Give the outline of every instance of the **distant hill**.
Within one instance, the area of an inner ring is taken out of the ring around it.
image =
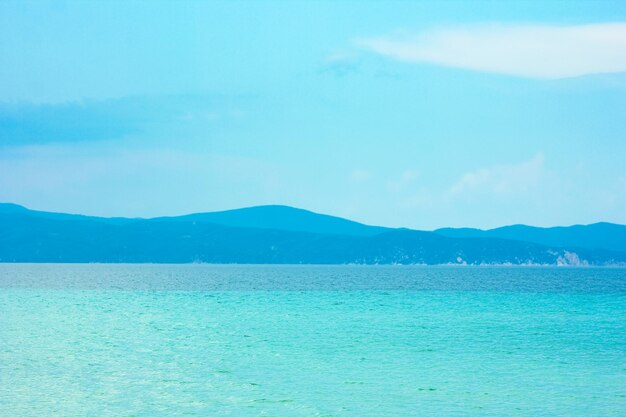
[[[342,218],[312,212],[307,210],[278,205],[268,205],[215,212],[199,213],[173,217],[164,217],[152,219],[159,221],[169,220],[176,221],[186,221],[207,222],[235,227],[257,228],[330,234],[357,236],[371,236],[392,230],[384,227],[370,226]]]
[[[315,213],[307,210],[278,205],[268,205],[214,212],[199,213],[177,216],[160,217],[148,219],[115,217],[111,218],[31,210],[19,205],[10,203],[0,203],[0,215],[17,213],[58,220],[90,220],[112,224],[124,224],[139,221],[149,221],[198,222],[219,224],[227,226],[270,229],[318,233],[363,236],[371,236],[393,229],[377,226],[370,226],[353,221],[333,216]]]
[[[626,252],[577,248],[564,248],[516,240],[487,237],[447,237],[434,232],[378,228],[306,211],[278,206],[269,206],[215,213],[208,213],[170,218],[146,219],[115,219],[32,211],[17,205],[0,205],[0,262],[69,262],[236,263],[385,264],[490,264],[603,265],[626,264]],[[320,234],[310,231],[319,226]],[[306,231],[287,229],[310,228]],[[239,227],[244,224],[256,227]]]
[[[113,224],[120,224],[132,222],[138,219],[118,217],[103,217],[89,216],[78,214],[70,214],[32,210],[23,206],[11,203],[0,203],[0,215],[13,214],[21,214],[57,220],[77,220],[81,219],[86,220],[90,220]]]
[[[435,230],[437,234],[448,237],[469,237],[498,238],[515,240],[535,243],[548,246],[577,248],[600,249],[619,251],[626,251],[626,226],[609,223],[596,223],[588,225],[577,225],[566,227],[556,227],[544,228],[520,225],[507,226],[489,230],[485,230],[466,228],[446,228]]]

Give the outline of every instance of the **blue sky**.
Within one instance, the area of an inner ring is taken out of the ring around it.
[[[375,224],[430,229],[445,226],[493,227],[517,223],[545,226],[608,221],[626,224],[626,3],[622,1],[556,2],[199,2],[35,2],[0,2],[0,199],[38,209],[111,216],[159,216],[268,204],[286,204]]]

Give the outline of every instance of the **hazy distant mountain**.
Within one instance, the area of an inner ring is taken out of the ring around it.
[[[31,210],[19,205],[10,203],[0,203],[0,214],[18,213],[59,220],[85,219],[114,224],[121,224],[138,221],[147,221],[204,222],[236,227],[243,227],[319,233],[361,236],[369,236],[381,233],[393,229],[382,227],[365,225],[357,222],[333,216],[315,213],[310,211],[287,206],[275,205],[260,206],[216,212],[197,213],[178,216],[160,217],[149,219],[115,217],[111,218],[60,213]]]
[[[0,215],[11,214],[21,214],[51,219],[62,220],[92,220],[106,223],[119,224],[131,222],[137,220],[137,219],[119,217],[103,217],[89,216],[77,214],[70,214],[32,210],[23,206],[11,203],[0,203]]]
[[[450,237],[468,237],[501,238],[536,243],[548,246],[565,247],[575,247],[593,249],[602,249],[618,251],[626,251],[626,226],[608,223],[597,223],[589,225],[577,225],[566,227],[558,227],[544,228],[520,225],[507,226],[489,230],[485,230],[466,228],[446,228],[435,230],[439,235]]]
[[[602,250],[560,248],[528,242],[490,237],[446,237],[434,232],[378,228],[301,210],[278,206],[268,206],[217,213],[208,213],[170,218],[148,219],[113,219],[33,211],[14,205],[0,205],[0,262],[139,262],[172,263],[204,262],[215,263],[287,263],[342,264],[346,263],[383,264],[395,263],[404,264],[586,264],[601,265],[626,264],[626,252]],[[208,220],[231,222],[231,225],[219,224]],[[321,233],[311,233],[317,223]],[[308,227],[310,231],[288,230]],[[238,227],[242,225],[253,225],[256,227]]]
[[[192,221],[205,222],[237,227],[272,229],[292,231],[359,236],[372,236],[392,229],[382,227],[365,225],[360,223],[337,217],[315,213],[310,211],[281,205],[267,205],[216,212],[190,214],[176,217],[164,217],[152,219],[157,220]]]

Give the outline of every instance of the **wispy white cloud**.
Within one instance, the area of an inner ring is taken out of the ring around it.
[[[354,62],[358,60],[359,56],[355,51],[347,50],[335,50],[324,57],[324,62],[330,64],[341,62]]]
[[[350,172],[350,180],[355,183],[363,183],[369,181],[372,177],[372,173],[369,171],[361,169],[356,169]]]
[[[386,187],[389,192],[395,193],[399,193],[406,189],[408,185],[411,186],[418,177],[417,171],[410,169],[406,169],[400,176],[389,180],[386,184]]]
[[[559,79],[594,74],[622,72],[626,71],[626,23],[604,23],[596,24],[563,26],[551,25],[527,25],[489,24],[435,29],[411,35],[406,34],[357,40],[360,46],[379,54],[403,61],[432,63],[445,66],[540,79]]]
[[[329,73],[341,77],[357,73],[361,64],[361,60],[359,54],[353,50],[336,50],[325,56],[317,73],[324,74]]]
[[[449,196],[456,196],[466,193],[477,193],[486,192],[496,194],[505,194],[525,192],[530,188],[536,185],[540,182],[544,169],[544,157],[542,153],[539,153],[530,159],[517,164],[503,165],[499,165],[468,172],[462,175],[457,182],[453,184],[449,190]]]

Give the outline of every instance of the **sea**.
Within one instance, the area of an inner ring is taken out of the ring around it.
[[[486,267],[246,265],[0,264],[0,417],[83,416],[140,417],[179,416],[373,416],[626,416],[626,268]]]

